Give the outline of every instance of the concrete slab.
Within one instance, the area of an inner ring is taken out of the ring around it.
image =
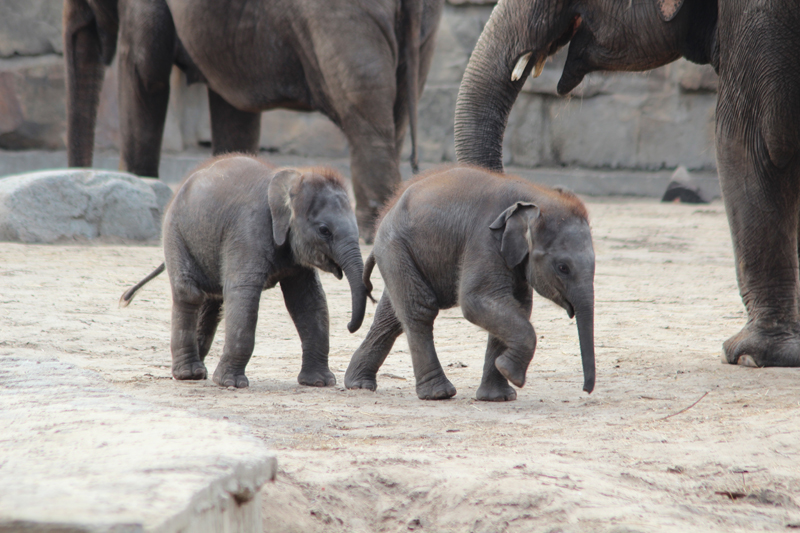
[[[277,461],[261,441],[250,435],[244,427],[222,420],[208,419],[184,410],[158,406],[120,394],[96,374],[22,348],[11,355],[0,355],[0,531],[53,532],[262,532],[260,486],[276,477]]]

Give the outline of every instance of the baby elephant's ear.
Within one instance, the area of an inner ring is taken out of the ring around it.
[[[291,169],[284,169],[279,171],[273,176],[268,189],[268,200],[272,221],[273,238],[277,246],[282,246],[286,240],[291,221],[294,215],[294,211],[291,199],[291,194],[292,189],[300,179],[301,175],[297,170]]]
[[[494,230],[503,229],[501,252],[508,267],[513,268],[520,264],[530,251],[531,242],[530,227],[529,223],[540,216],[540,210],[535,204],[528,202],[517,202],[502,212],[489,227]]]

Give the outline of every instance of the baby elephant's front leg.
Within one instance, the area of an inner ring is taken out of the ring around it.
[[[301,273],[284,279],[280,284],[284,297],[284,301],[300,337],[302,346],[302,367],[297,379],[301,385],[322,387],[336,385],[336,379],[328,366],[329,346],[329,318],[326,298],[317,271],[313,269],[303,269]]]
[[[245,374],[245,368],[253,352],[255,332],[258,315],[259,302],[261,293],[261,286],[240,286],[227,289],[223,295],[225,320],[225,342],[222,356],[213,375],[213,381],[221,386],[243,388],[248,386],[249,382]]]
[[[465,318],[471,322],[485,329],[491,334],[489,347],[487,347],[487,363],[484,369],[484,385],[491,381],[498,383],[497,376],[492,376],[491,363],[490,359],[494,358],[494,366],[501,375],[517,387],[524,387],[527,369],[533,357],[536,345],[536,334],[527,316],[529,312],[516,300],[510,297],[504,299],[496,300],[480,295],[472,295],[464,299],[462,306]],[[492,397],[484,399],[497,400],[501,398]],[[510,397],[505,399],[515,399]]]

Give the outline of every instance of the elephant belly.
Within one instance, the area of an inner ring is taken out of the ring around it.
[[[210,87],[232,105],[240,110],[256,112],[278,107],[306,110],[315,109],[308,86],[304,69],[292,36],[289,32],[291,25],[268,12],[269,3],[258,0],[213,1],[209,0],[168,0],[180,42],[188,57]]]

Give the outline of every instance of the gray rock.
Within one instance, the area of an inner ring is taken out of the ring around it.
[[[131,174],[83,169],[46,171],[12,176],[0,179],[0,240],[30,243],[49,243],[64,240],[110,237],[134,240],[153,240],[159,238],[163,211],[171,193],[167,186],[156,180],[145,181]]]

